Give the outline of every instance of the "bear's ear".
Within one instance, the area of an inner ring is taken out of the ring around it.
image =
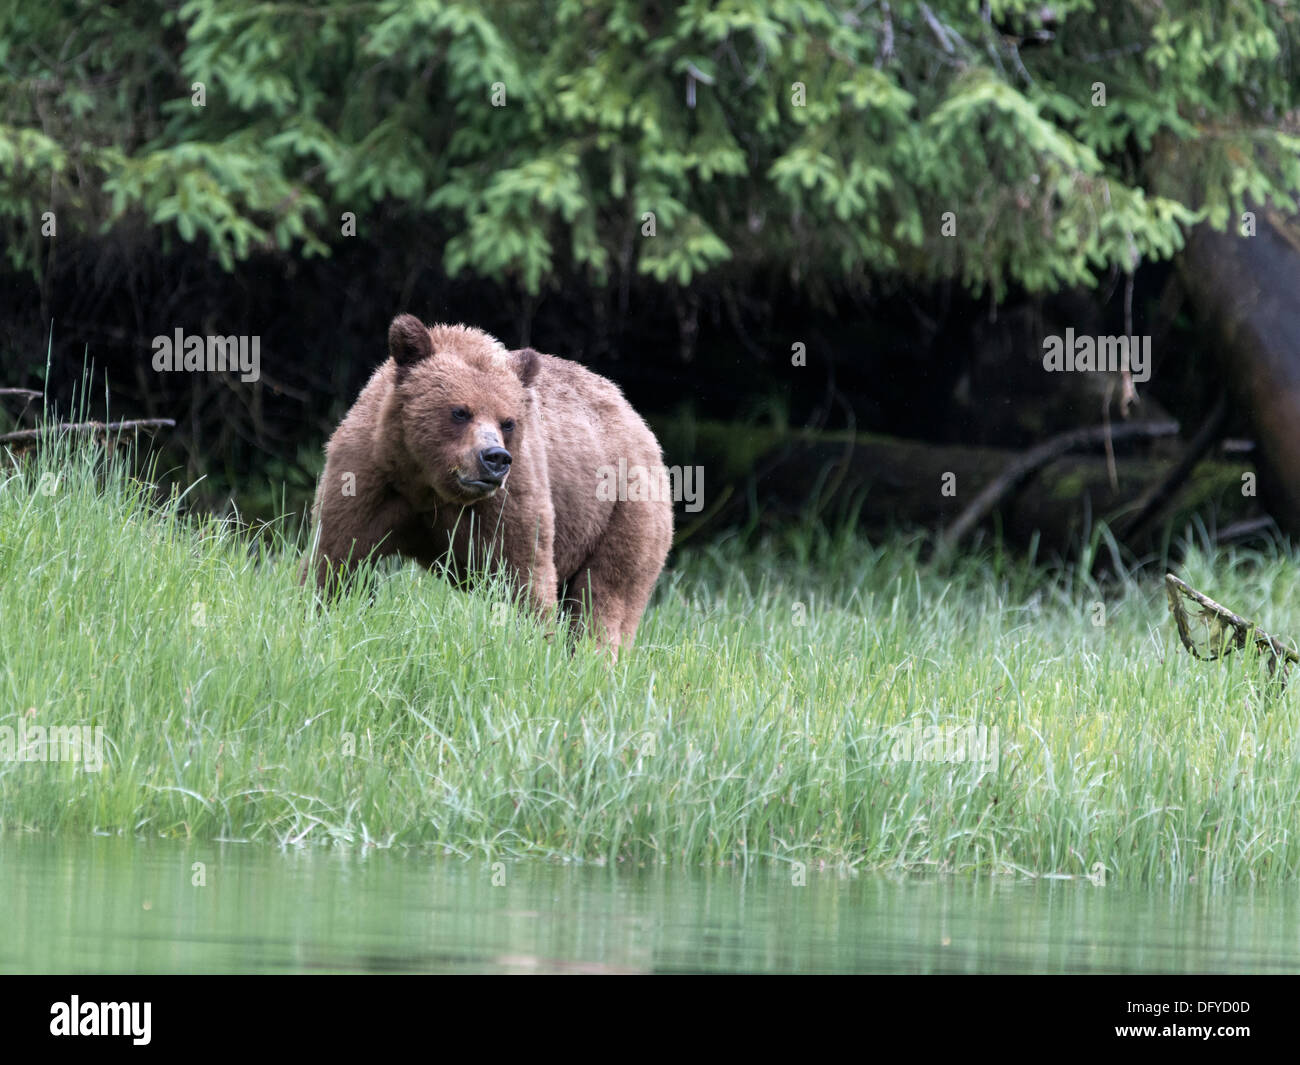
[[[541,360],[538,352],[530,347],[513,351],[512,355],[515,371],[520,380],[525,387],[531,386],[535,379],[541,367]]]
[[[410,367],[433,354],[432,345],[428,330],[414,315],[402,314],[393,319],[388,332],[388,348],[389,354],[400,368]]]

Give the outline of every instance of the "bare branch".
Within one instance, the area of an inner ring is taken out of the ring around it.
[[[1006,496],[1041,468],[1063,455],[1080,448],[1105,443],[1108,439],[1121,440],[1131,438],[1172,436],[1178,432],[1178,424],[1170,421],[1144,421],[1111,426],[1092,426],[1060,434],[1027,451],[1008,464],[1005,470],[978,494],[940,538],[940,551],[950,550]]]
[[[949,54],[954,54],[955,49],[946,29],[934,14],[926,3],[922,2],[919,7],[923,17],[944,50]]]
[[[108,423],[94,421],[79,423],[57,423],[33,429],[15,431],[0,435],[0,444],[37,442],[43,437],[53,434],[69,432],[103,432],[107,433],[164,427],[175,427],[174,419],[155,418],[123,421]]]
[[[1300,660],[1300,654],[1277,638],[1263,631],[1253,622],[1240,616],[1191,587],[1172,574],[1165,574],[1168,603],[1184,647],[1196,658],[1213,661],[1253,642],[1259,652],[1268,655],[1270,676],[1274,673],[1279,660],[1283,666],[1282,684],[1286,683],[1289,667]],[[1186,597],[1200,606],[1200,615],[1208,640],[1204,655],[1198,648],[1182,597]]]

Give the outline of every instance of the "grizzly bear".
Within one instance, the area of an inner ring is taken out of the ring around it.
[[[487,567],[499,568],[545,619],[558,607],[614,653],[631,643],[672,541],[673,513],[661,451],[655,436],[613,383],[573,362],[527,349],[512,351],[484,331],[460,325],[427,326],[406,313],[393,320],[388,333],[388,359],[378,368],[326,445],[326,463],[315,496],[312,555],[318,587],[328,589],[366,559],[396,553],[430,567],[443,563],[458,583]],[[608,471],[621,463],[656,472],[649,500],[598,490]]]

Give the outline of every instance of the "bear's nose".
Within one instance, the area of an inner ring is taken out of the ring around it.
[[[480,451],[478,456],[481,467],[489,479],[499,483],[505,476],[509,470],[513,458],[508,451],[501,447],[489,447]]]

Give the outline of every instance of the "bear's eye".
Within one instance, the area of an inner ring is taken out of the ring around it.
[[[452,410],[451,414],[453,421],[460,423],[468,422],[470,419],[470,412],[465,407],[457,407]]]
[[[513,419],[506,419],[501,424],[501,429],[504,435],[512,432],[515,427],[515,423]]]

